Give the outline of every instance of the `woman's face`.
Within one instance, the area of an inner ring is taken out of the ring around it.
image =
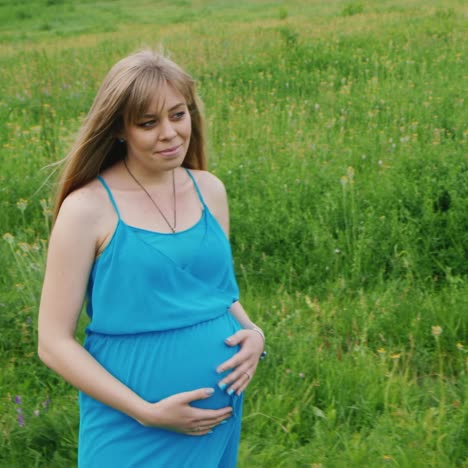
[[[162,93],[155,96],[151,104],[145,114],[138,117],[136,123],[125,123],[121,137],[125,139],[127,146],[127,156],[129,163],[135,167],[140,164],[142,170],[159,171],[170,170],[181,165],[186,155],[189,146],[191,134],[191,119],[185,98],[170,85],[166,84]]]

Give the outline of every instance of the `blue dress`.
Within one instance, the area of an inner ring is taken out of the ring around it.
[[[155,402],[174,394],[206,387],[213,387],[216,393],[207,399],[194,402],[192,406],[215,409],[231,405],[235,411],[227,423],[214,428],[213,433],[197,437],[144,426],[132,418],[80,392],[80,423],[78,461],[80,468],[230,468],[236,466],[242,411],[242,396],[230,395],[216,387],[224,374],[216,374],[216,367],[236,353],[239,348],[227,346],[223,341],[242,327],[227,309],[238,299],[238,289],[234,274],[230,245],[225,233],[207,207],[191,173],[187,169],[202,204],[202,215],[198,222],[187,230],[169,234],[155,232],[127,225],[121,218],[117,205],[107,184],[99,177],[118,216],[117,226],[110,242],[94,264],[89,278],[87,312],[91,320],[86,332],[85,347],[105,369],[147,401]]]

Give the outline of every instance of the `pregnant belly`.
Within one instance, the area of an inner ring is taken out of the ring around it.
[[[238,351],[238,347],[229,347],[223,341],[241,327],[229,312],[215,319],[200,323],[193,326],[170,331],[146,333],[135,335],[113,336],[92,334],[87,338],[86,347],[93,356],[111,373],[147,401],[155,402],[174,394],[212,386],[216,393],[208,399],[194,402],[194,406],[209,408],[218,408],[231,404],[231,399],[226,393],[219,390],[217,384],[225,374],[217,374],[216,369],[220,364],[230,358]]]

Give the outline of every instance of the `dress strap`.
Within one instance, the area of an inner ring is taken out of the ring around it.
[[[199,198],[203,206],[206,207],[206,204],[200,190],[196,181],[190,170],[186,168],[184,168],[191,179],[193,183]]]
[[[97,176],[98,179],[101,183],[105,189],[114,208],[119,220],[121,219],[119,210],[118,209],[117,205],[111,191],[109,187],[102,177],[101,176]]]

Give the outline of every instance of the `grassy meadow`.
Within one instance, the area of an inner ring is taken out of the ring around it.
[[[36,319],[50,224],[51,202],[56,166],[49,166],[64,157],[104,75],[115,61],[142,46],[163,47],[196,78],[205,106],[209,133],[210,169],[224,181],[230,198],[232,242],[243,305],[266,332],[268,355],[247,391],[239,467],[468,467],[468,182],[466,90],[466,7],[460,0],[245,0],[235,1],[103,0],[99,2],[63,0],[0,1],[0,351],[0,467],[75,467],[78,423],[77,392],[40,363],[36,354]],[[82,316],[79,340],[87,322]]]

